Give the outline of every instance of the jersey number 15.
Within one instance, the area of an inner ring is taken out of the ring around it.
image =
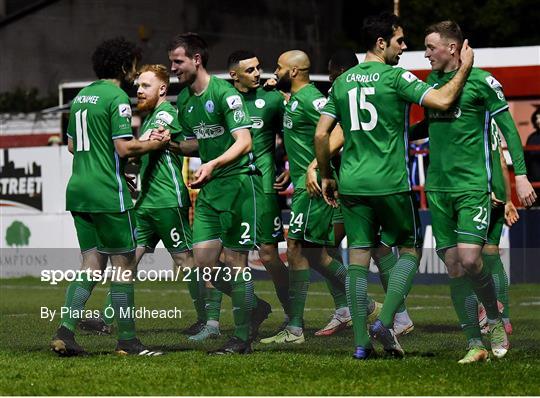
[[[358,101],[358,87],[354,88],[349,90],[348,93],[349,105],[351,121],[351,131],[365,131],[365,132],[373,130],[377,124],[378,118],[377,110],[373,104],[367,101],[366,97],[375,94],[375,87],[360,87],[360,97]],[[364,121],[360,122],[359,117],[359,109],[369,112],[370,117],[368,121]]]

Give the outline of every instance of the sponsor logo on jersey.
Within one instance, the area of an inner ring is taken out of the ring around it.
[[[434,110],[431,109],[427,112],[429,112],[429,118],[432,119],[456,119],[460,117],[462,113],[461,109],[460,108],[456,106],[457,107],[452,107],[446,111]]]
[[[291,111],[293,111],[293,113],[296,109],[298,105],[298,101],[296,99],[291,105]]]
[[[193,106],[193,105],[189,107],[188,112],[189,113],[191,113],[192,112],[194,107]]]
[[[316,111],[320,113],[328,101],[326,98],[321,98],[314,100],[312,103]]]
[[[220,125],[214,124],[216,125],[207,125],[203,122],[202,122],[192,130],[197,138],[198,139],[208,139],[217,137],[223,135],[225,131],[224,127]]]
[[[234,121],[237,123],[241,122],[245,117],[245,114],[243,110],[242,109],[238,109],[234,111],[233,116]]]
[[[415,75],[408,71],[406,71],[400,76],[408,82],[411,83],[418,79]]]
[[[226,101],[230,109],[233,110],[238,109],[242,107],[242,101],[240,96],[238,95],[233,95],[226,98]]]
[[[252,124],[252,128],[259,129],[263,128],[264,124],[264,122],[262,118],[258,117],[251,117]]]
[[[350,73],[346,75],[346,82],[350,82],[367,83],[379,81],[380,77],[380,73],[375,73],[367,75],[366,75]]]
[[[132,116],[131,107],[129,104],[120,104],[118,110],[119,108],[119,113],[120,117],[130,118]]]
[[[207,100],[205,104],[205,108],[207,112],[212,113],[214,112],[215,106],[212,100]]]
[[[162,121],[166,123],[166,124],[170,124],[172,123],[174,118],[173,117],[172,115],[165,111],[160,111],[156,116],[156,120],[159,124],[159,121]]]
[[[255,106],[260,109],[262,109],[265,105],[265,100],[263,99],[257,99],[255,102]]]
[[[283,121],[283,125],[285,128],[292,129],[293,125],[293,122],[290,116],[286,115],[284,115]]]

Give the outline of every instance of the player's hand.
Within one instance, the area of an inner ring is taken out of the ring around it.
[[[494,192],[492,192],[491,195],[491,203],[493,208],[497,208],[501,207],[505,205],[505,202],[501,200],[496,197]]]
[[[472,66],[474,62],[474,53],[472,49],[469,45],[468,43],[468,39],[465,39],[462,46],[460,54],[460,58],[462,65],[466,68],[470,69]]]
[[[276,179],[272,187],[278,191],[282,191],[284,190],[289,186],[290,182],[290,174],[289,170],[284,170]]]
[[[136,183],[136,177],[128,174],[124,174],[127,185],[130,192],[132,193],[136,192],[137,188]]]
[[[214,169],[214,165],[210,162],[202,164],[195,172],[193,177],[196,179],[187,185],[192,189],[197,189],[201,187],[209,181],[212,177],[212,173]]]
[[[533,188],[526,175],[519,175],[515,177],[516,183],[516,191],[520,202],[523,206],[527,208],[532,206],[536,200],[537,196]]]
[[[263,89],[267,91],[271,91],[275,89],[277,84],[277,80],[274,78],[270,78],[266,80],[263,86]]]
[[[317,180],[317,173],[315,168],[310,165],[307,169],[306,174],[306,188],[308,192],[311,197],[319,197],[322,195],[322,191]]]
[[[515,207],[511,201],[510,201],[505,204],[505,220],[506,224],[510,227],[514,224],[519,220],[519,215],[516,208]]]
[[[321,185],[322,194],[324,199],[326,203],[335,208],[339,207],[337,201],[338,197],[337,186],[335,179],[326,178],[322,178]]]
[[[149,139],[152,140],[156,140],[161,141],[167,137],[168,135],[170,138],[170,130],[166,129],[162,126],[160,126],[156,129],[153,129],[150,134]]]

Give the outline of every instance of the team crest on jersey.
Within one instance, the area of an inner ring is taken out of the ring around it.
[[[411,83],[418,79],[417,78],[415,75],[408,71],[406,71],[400,76],[408,82]]]
[[[167,112],[165,111],[160,111],[156,116],[156,120],[159,124],[159,121],[163,121],[166,124],[171,124],[173,121],[173,116]]]
[[[225,131],[224,127],[220,125],[207,125],[202,121],[200,124],[193,129],[193,131],[197,139],[208,139],[217,137],[223,135]]]
[[[131,107],[129,104],[120,104],[118,108],[120,117],[130,118],[132,116]]]
[[[265,105],[265,100],[263,99],[258,99],[255,101],[255,105],[258,109],[262,109]]]
[[[316,111],[320,113],[326,104],[328,100],[325,98],[321,98],[314,100],[312,103]]]
[[[244,120],[245,115],[244,111],[241,109],[236,109],[233,114],[233,118],[236,123],[238,123],[242,121],[243,118]]]
[[[206,100],[205,107],[206,111],[210,113],[213,113],[215,108],[214,102],[212,100],[208,100],[207,102]]]
[[[283,125],[285,128],[292,129],[293,125],[293,122],[290,116],[286,115],[284,115],[283,121]]]
[[[256,117],[251,117],[252,124],[252,128],[259,129],[260,129],[264,126],[264,122],[262,118]]]
[[[298,103],[298,101],[296,100],[292,102],[291,107],[291,111],[293,111],[293,112],[297,109]]]
[[[239,95],[233,95],[226,98],[226,101],[230,109],[233,110],[238,109],[242,107],[242,101]]]

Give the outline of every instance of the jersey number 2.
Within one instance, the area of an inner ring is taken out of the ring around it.
[[[83,111],[79,110],[75,114],[77,142],[76,145],[76,151],[90,151],[90,141],[88,136],[87,127],[87,114],[88,110]]]
[[[349,105],[351,121],[351,131],[358,131],[362,130],[366,132],[374,129],[377,123],[378,119],[377,111],[374,105],[366,100],[366,96],[375,94],[375,87],[360,87],[360,96],[359,101],[357,100],[358,96],[358,87],[354,88],[349,90],[348,93]],[[369,121],[364,122],[360,122],[358,109],[368,111],[370,115]]]

